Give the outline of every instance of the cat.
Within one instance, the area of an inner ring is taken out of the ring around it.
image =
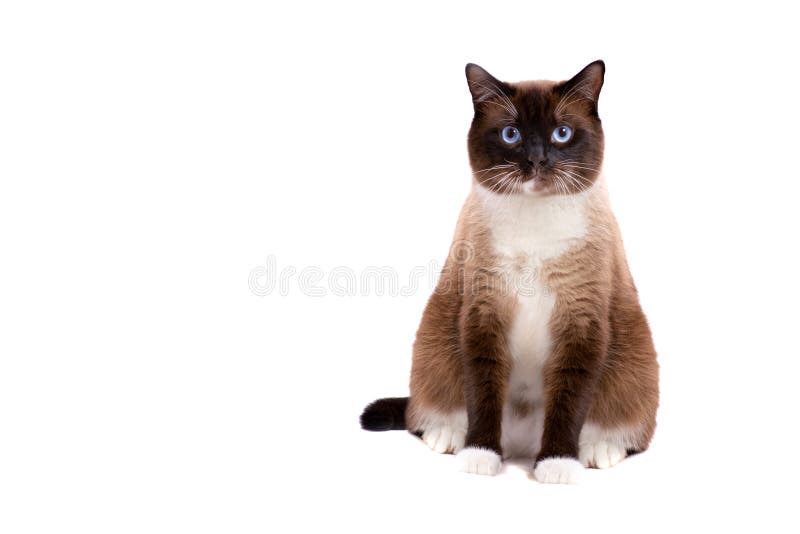
[[[438,453],[455,453],[461,471],[494,476],[501,468],[503,458],[532,458],[534,479],[544,483],[577,483],[586,467],[603,468],[613,466],[631,454],[647,450],[655,429],[659,394],[659,368],[648,322],[641,308],[627,262],[617,223],[610,209],[602,172],[604,137],[597,104],[605,74],[605,63],[598,59],[567,81],[501,82],[476,64],[467,64],[466,74],[475,112],[468,136],[468,151],[474,181],[458,220],[452,247],[436,287],[425,308],[413,348],[410,397],[379,399],[366,407],[359,421],[365,430],[408,429]]]

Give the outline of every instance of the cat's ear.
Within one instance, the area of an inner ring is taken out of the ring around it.
[[[469,88],[472,95],[472,99],[476,109],[480,103],[487,101],[493,98],[501,98],[510,96],[510,87],[506,84],[495,78],[483,68],[473,63],[468,63],[465,70]]]
[[[598,60],[589,64],[576,75],[568,81],[563,83],[561,91],[565,97],[569,94],[581,96],[591,101],[596,105],[604,81],[605,65],[602,60]]]

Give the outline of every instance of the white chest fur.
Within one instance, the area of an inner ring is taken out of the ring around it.
[[[502,195],[490,193],[481,186],[475,186],[492,236],[492,245],[499,256],[515,259],[524,256],[535,262],[540,262],[557,257],[585,238],[588,230],[588,207],[596,192],[593,188],[578,194],[537,197],[522,195]]]
[[[538,451],[543,424],[543,387],[542,368],[552,352],[552,337],[549,324],[556,298],[543,282],[541,270],[546,261],[557,258],[586,238],[588,230],[588,206],[594,191],[590,190],[577,195],[542,197],[495,195],[476,185],[491,236],[491,245],[499,261],[499,267],[517,301],[507,338],[513,362],[503,419],[502,446],[508,456],[535,456]],[[516,414],[514,404],[529,406],[525,414]]]
[[[513,366],[507,396],[509,403],[523,403],[533,406],[533,410],[526,418],[516,419],[510,415],[514,411],[507,408],[504,420],[504,448],[523,453],[531,452],[531,433],[541,426],[541,409],[543,397],[542,369],[551,352],[552,340],[549,324],[555,301],[555,297],[543,282],[541,272],[544,262],[555,259],[571,248],[581,243],[588,233],[588,207],[594,191],[590,190],[577,195],[541,197],[499,195],[490,193],[476,185],[491,236],[491,245],[499,261],[499,267],[517,301],[507,338],[513,361]],[[515,434],[520,434],[525,449],[515,446]]]

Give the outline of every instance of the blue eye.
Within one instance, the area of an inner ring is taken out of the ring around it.
[[[520,140],[521,135],[518,129],[512,126],[507,126],[502,129],[501,136],[504,142],[508,144],[513,144]]]
[[[552,134],[552,141],[559,143],[566,143],[572,138],[573,132],[570,126],[562,125],[555,128]]]

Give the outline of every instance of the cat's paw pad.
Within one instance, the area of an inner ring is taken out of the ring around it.
[[[422,439],[433,451],[440,453],[456,453],[464,447],[465,437],[465,433],[461,431],[453,429],[452,427],[444,425],[435,427],[427,430],[423,432]]]
[[[584,469],[583,465],[577,460],[573,458],[547,458],[537,462],[534,469],[533,475],[538,482],[543,483],[577,484],[582,477]]]
[[[579,458],[581,463],[586,467],[593,467],[603,469],[614,466],[626,457],[627,454],[625,449],[616,444],[605,441],[600,441],[592,443],[583,443],[580,447]]]
[[[460,470],[469,473],[487,475],[494,475],[498,473],[501,467],[502,463],[500,455],[493,451],[488,449],[476,447],[468,447],[461,450],[456,456]]]

